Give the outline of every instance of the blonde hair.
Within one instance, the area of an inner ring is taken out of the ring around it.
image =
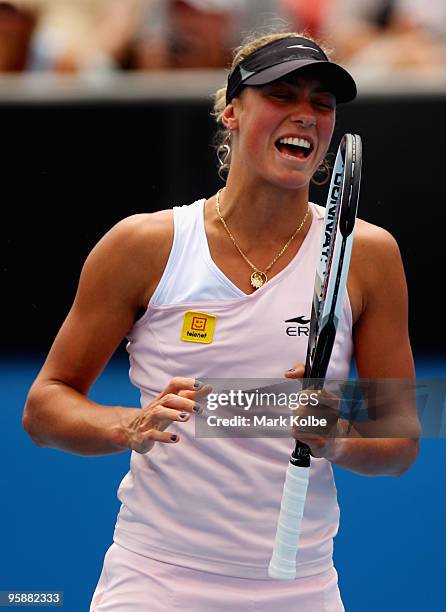
[[[213,95],[214,103],[211,113],[219,127],[214,138],[214,145],[220,165],[218,172],[223,181],[229,171],[231,160],[230,150],[231,138],[231,131],[225,128],[222,122],[223,113],[226,107],[226,101],[227,83],[225,86],[217,90]],[[252,33],[245,38],[241,45],[235,48],[233,52],[233,58],[229,73],[233,71],[237,65],[243,61],[258,49],[276,40],[293,37],[304,37],[318,44],[330,60],[331,51],[310,35],[306,33],[290,32],[276,32],[278,31],[265,34]]]

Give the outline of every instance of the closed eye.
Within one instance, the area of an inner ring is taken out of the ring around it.
[[[283,83],[274,83],[261,86],[261,89],[265,95],[271,98],[281,100],[289,100],[293,98],[296,94],[294,90],[290,87]]]
[[[273,97],[273,98],[281,100],[288,100],[292,99],[292,95],[288,93],[282,92],[277,92],[269,94]]]
[[[275,83],[273,84],[269,84],[265,86],[261,86],[265,95],[274,100],[281,102],[290,102],[297,101],[299,97],[299,92],[297,87],[283,87],[283,82],[279,88]],[[336,99],[334,95],[326,91],[314,91],[311,95],[311,100],[313,105],[324,110],[331,111],[336,108]]]
[[[313,104],[324,109],[330,110],[334,110],[336,106],[336,101],[334,97],[335,96],[331,96],[326,98],[313,98]]]

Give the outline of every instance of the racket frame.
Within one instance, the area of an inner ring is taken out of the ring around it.
[[[342,314],[347,281],[360,188],[362,160],[362,143],[359,135],[345,134],[338,149],[329,189],[322,233],[320,256],[317,266],[304,377],[306,388],[322,388],[329,364],[336,334],[336,329]],[[291,455],[287,470],[273,553],[268,570],[270,577],[278,579],[294,579],[296,575],[296,558],[309,478],[310,462],[310,447],[297,439],[295,447]]]

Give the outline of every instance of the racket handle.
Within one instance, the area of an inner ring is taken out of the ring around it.
[[[286,580],[293,580],[296,576],[296,558],[308,484],[310,467],[300,467],[289,463],[286,475],[273,553],[268,569],[268,573],[271,578]]]

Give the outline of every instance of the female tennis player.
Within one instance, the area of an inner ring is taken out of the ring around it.
[[[291,32],[253,38],[237,50],[226,86],[215,94],[215,115],[224,132],[219,157],[228,171],[226,187],[212,197],[170,210],[132,216],[117,224],[94,248],[84,265],[75,301],[30,392],[24,414],[24,426],[37,444],[83,455],[100,455],[132,449],[130,470],[119,487],[120,510],[115,531],[91,605],[91,612],[169,611],[212,612],[239,610],[331,612],[343,610],[332,558],[333,538],[337,532],[339,515],[331,463],[365,475],[400,475],[416,458],[417,442],[411,439],[306,438],[314,455],[301,533],[296,579],[288,582],[270,580],[268,571],[291,441],[287,438],[202,438],[195,436],[196,421],[203,418],[203,380],[211,378],[301,378],[307,345],[305,326],[309,319],[324,210],[309,201],[309,183],[327,153],[335,123],[336,106],[356,98],[354,79],[312,40]],[[353,353],[361,378],[413,378],[414,370],[408,335],[406,285],[398,247],[388,232],[364,222],[357,222],[348,287],[328,374],[331,379],[347,379]],[[127,337],[131,380],[140,389],[142,408],[98,405],[87,398],[88,391],[123,338]]]

